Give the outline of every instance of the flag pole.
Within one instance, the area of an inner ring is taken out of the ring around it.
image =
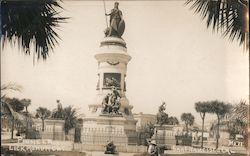
[[[106,25],[108,28],[108,25],[106,13],[106,9],[105,0],[103,0],[104,5],[105,17]]]

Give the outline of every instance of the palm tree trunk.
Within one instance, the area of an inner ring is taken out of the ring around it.
[[[12,121],[11,134],[11,139],[13,139],[14,135],[14,129],[15,121],[14,117],[12,117]]]
[[[29,132],[29,123],[28,123],[28,118],[26,122],[26,135],[25,135],[27,140],[27,136]],[[27,118],[27,117],[26,117]]]
[[[219,143],[219,136],[220,138],[219,132],[220,120],[219,116],[217,116],[218,120],[217,128],[216,141],[216,149],[218,149]]]
[[[201,138],[202,136],[201,141],[201,148],[203,148],[203,140],[204,126],[204,120],[205,114],[202,119],[202,133]]]
[[[53,129],[53,140],[55,140],[55,124],[54,122]]]
[[[186,130],[188,134],[188,124],[186,124]]]
[[[44,133],[44,119],[42,119],[42,130]]]

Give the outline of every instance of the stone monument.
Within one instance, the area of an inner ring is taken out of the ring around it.
[[[174,145],[176,144],[176,138],[175,140],[176,130],[177,126],[173,124],[174,125],[169,124],[169,119],[168,114],[164,112],[166,109],[166,103],[164,102],[159,107],[159,109],[156,118],[157,118],[157,122],[154,126],[154,134],[152,137],[152,139],[156,140],[157,144],[157,145],[161,146],[165,146],[165,149],[169,149],[170,148]]]
[[[121,37],[123,33],[125,28],[125,24],[122,18],[122,13],[118,8],[118,4],[116,1],[115,7],[110,14],[105,14],[110,17],[110,25],[105,31],[105,36],[101,42],[99,50],[95,55],[98,65],[98,70],[97,74],[98,78],[96,92],[96,97],[93,102],[93,103],[89,105],[89,112],[83,120],[83,124],[82,139],[83,144],[105,145],[111,141],[117,146],[122,145],[126,145],[136,143],[136,140],[133,140],[133,136],[135,135],[136,131],[136,121],[133,116],[131,111],[133,107],[129,102],[125,94],[126,92],[126,81],[127,63],[131,60],[131,56],[127,52],[126,42]]]

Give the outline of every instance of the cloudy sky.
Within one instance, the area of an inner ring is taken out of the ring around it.
[[[174,115],[179,118],[182,112],[192,112],[198,119],[199,117],[194,108],[194,103],[198,101],[213,100],[217,99],[227,102],[235,103],[248,97],[248,54],[243,52],[243,48],[238,46],[238,43],[233,43],[206,28],[205,22],[202,22],[200,16],[193,13],[188,7],[184,5],[184,1],[120,1],[120,9],[122,10],[126,26],[125,32],[123,37],[127,44],[128,52],[133,58],[128,64],[127,79],[127,94],[130,104],[134,106],[133,112],[136,113],[140,112],[156,114],[158,107],[164,100],[167,104],[167,114]],[[95,97],[96,93],[95,89],[97,81],[97,63],[93,56],[97,50],[104,35],[103,31],[106,25],[104,13],[103,1],[64,1],[63,5],[64,9],[60,15],[70,17],[66,24],[62,24],[58,32],[61,38],[60,43],[46,61],[40,61],[33,65],[32,56],[26,56],[20,52],[16,47],[7,46],[1,53],[1,83],[14,82],[23,86],[23,91],[20,93],[9,93],[9,96],[15,96],[21,98],[29,98],[33,101],[29,109],[34,112],[37,107],[42,106],[52,109],[56,108],[56,99],[60,99],[63,106],[72,105],[79,109],[77,110],[84,113]],[[114,1],[106,1],[107,13],[113,8]]]

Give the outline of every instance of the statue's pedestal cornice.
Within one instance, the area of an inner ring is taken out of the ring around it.
[[[105,37],[101,42],[100,48],[101,47],[109,45],[114,45],[121,46],[125,48],[126,48],[126,43],[122,38],[116,37]]]

